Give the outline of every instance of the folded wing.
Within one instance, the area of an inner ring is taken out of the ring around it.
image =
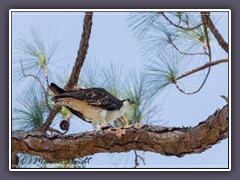
[[[74,98],[84,102],[88,104],[89,105],[103,108],[104,109],[112,111],[113,110],[118,110],[120,109],[122,105],[122,101],[112,95],[104,89],[102,88],[90,88],[88,89],[81,89],[74,91],[65,92],[54,96],[53,101],[57,101],[58,98]]]

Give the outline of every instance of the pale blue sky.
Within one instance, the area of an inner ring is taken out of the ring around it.
[[[219,95],[228,95],[228,68],[227,63],[213,67],[204,88],[198,94],[189,96],[181,94],[175,87],[167,88],[158,96],[160,104],[161,115],[157,124],[168,126],[196,126],[199,122],[204,120],[218,108],[222,108],[225,104],[223,100]],[[102,65],[106,64],[110,62],[122,63],[124,69],[143,69],[143,57],[140,50],[140,42],[135,38],[133,33],[128,26],[128,21],[129,13],[125,12],[123,13],[117,12],[115,13],[95,13],[93,17],[93,24],[89,48],[86,61],[97,61]],[[82,13],[74,12],[57,12],[53,13],[47,12],[14,12],[12,18],[12,37],[13,47],[21,37],[21,34],[28,34],[33,25],[40,26],[43,37],[49,40],[48,35],[50,30],[55,35],[57,39],[61,39],[63,43],[63,47],[53,59],[54,63],[63,68],[71,70],[77,54],[82,31],[82,23],[83,17]],[[153,167],[172,168],[176,167],[185,168],[187,167],[192,168],[198,167],[205,168],[210,167],[214,168],[223,167],[227,167],[228,161],[228,139],[223,141],[204,152],[200,154],[195,154],[187,155],[182,158],[168,157],[153,153],[147,152],[145,156],[147,167]],[[131,167],[134,165],[133,152],[127,153],[115,153],[112,155],[102,153],[94,155],[88,167],[123,167]],[[75,117],[71,123],[70,129],[72,134],[81,131],[87,131],[91,130],[91,125],[84,123]],[[221,16],[217,27],[227,41],[228,35],[227,27],[228,19],[227,14],[219,13]],[[226,58],[227,54],[221,51],[214,52],[213,60]],[[16,95],[16,91],[20,91],[26,86],[16,86],[13,80],[13,100]],[[186,81],[190,86],[197,87],[198,84],[192,78],[191,81]],[[18,57],[14,56],[14,62]],[[198,80],[198,76],[192,76]],[[50,67],[54,69],[54,65]],[[81,128],[75,128],[80,126]]]

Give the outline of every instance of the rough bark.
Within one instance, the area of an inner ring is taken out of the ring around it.
[[[228,137],[228,131],[229,127],[228,122],[228,104],[220,110],[218,110],[204,121],[200,122],[196,127],[167,127],[148,125],[134,125],[127,127],[105,129],[102,134],[96,134],[92,132],[87,132],[71,135],[59,136],[61,135],[53,135],[51,136],[38,131],[31,132],[19,131],[14,131],[12,134],[12,152],[14,153],[18,152],[40,156],[49,162],[56,162],[69,159],[78,158],[99,153],[127,152],[131,150],[140,150],[153,152],[168,156],[174,156],[181,157],[187,154],[196,153],[200,153],[211,147],[213,145]]]
[[[202,12],[202,14],[205,14],[206,18],[206,23],[209,28],[218,42],[221,47],[228,53],[229,49],[228,47],[228,43],[224,40],[222,36],[219,32],[215,25],[213,23],[210,17],[210,12]]]
[[[66,86],[65,87],[66,90],[69,91],[73,89],[73,88],[77,83],[81,69],[83,65],[87,52],[89,45],[89,41],[91,32],[92,24],[92,19],[93,13],[91,12],[86,12],[85,15],[82,35],[79,49],[77,55],[76,61],[71,73],[70,78]]]

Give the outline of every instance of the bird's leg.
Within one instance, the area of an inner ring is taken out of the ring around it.
[[[106,110],[102,110],[100,113],[101,121],[102,127],[104,127],[108,126],[108,123],[106,121],[106,117],[107,111]]]
[[[107,112],[106,110],[102,110],[100,113],[100,117],[99,121],[95,122],[92,122],[93,127],[96,134],[102,134],[103,132],[103,127],[104,129],[112,126],[110,125],[106,122],[106,118]]]
[[[95,127],[94,131],[95,130],[96,131],[93,133],[97,134],[101,134],[99,135],[103,134],[102,125],[103,124],[97,124]]]
[[[97,128],[97,123],[96,122],[92,122],[93,130],[95,131]]]
[[[100,123],[93,121],[95,122],[92,122],[94,133],[95,134],[102,134],[102,123]]]
[[[127,119],[123,116],[119,117],[118,119],[121,123],[123,126],[128,126],[129,124],[128,119]]]

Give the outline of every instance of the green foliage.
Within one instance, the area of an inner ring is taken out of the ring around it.
[[[49,34],[50,37],[46,37],[41,35],[41,30],[40,26],[33,26],[30,31],[29,33],[22,35],[22,37],[16,44],[15,51],[14,53],[16,57],[18,56],[20,57],[16,59],[14,58],[16,62],[14,64],[16,70],[13,74],[14,78],[18,83],[23,82],[24,78],[21,67],[19,64],[21,59],[23,63],[24,72],[27,74],[32,74],[36,76],[42,80],[43,83],[44,81],[44,72],[52,59],[61,48],[61,41],[55,39],[50,36],[56,37],[53,35]],[[27,81],[31,83],[36,82],[33,78],[29,78]]]
[[[84,66],[80,76],[78,84],[86,88],[97,87],[101,87],[105,89],[115,96],[118,97],[122,97],[122,88],[124,80],[123,70],[121,64],[117,64],[111,63],[106,65],[102,65],[94,60],[92,62],[89,58]]]
[[[159,16],[159,13],[157,12],[141,12],[137,13],[133,13],[128,19],[129,23],[129,27],[136,33],[134,35],[139,39],[143,39],[148,32],[151,28],[152,24],[155,23]]]
[[[196,66],[196,62],[192,61],[192,56],[196,55],[199,60],[198,63],[204,63],[208,59],[207,52],[208,54],[207,48],[206,37],[202,24],[201,14],[198,12],[164,12],[164,16],[161,12],[149,13],[144,13],[146,12],[133,15],[129,18],[130,26],[129,26],[134,33],[135,36],[139,37],[141,50],[146,67],[146,73],[147,78],[146,82],[148,85],[150,97],[153,97],[158,94],[163,89],[169,85],[175,83],[177,78],[182,72],[182,70],[187,68],[192,69],[191,64]],[[209,37],[211,45],[214,43],[210,30],[208,30]],[[190,29],[195,26],[197,28]]]
[[[130,83],[124,86],[126,95],[128,97],[135,102],[134,103],[131,108],[125,115],[125,117],[129,120],[129,124],[139,123],[145,120],[146,123],[149,119],[150,115],[153,111],[153,109],[151,99],[147,98],[152,95],[151,94],[150,95],[146,85],[146,80],[145,76],[141,75],[138,75],[135,71],[135,74],[132,70],[130,74],[129,72],[129,77],[131,77],[132,78],[127,81]]]
[[[158,54],[168,48],[173,48],[172,43],[178,46],[180,50],[186,53],[204,53],[203,45],[204,47],[206,38],[204,34],[203,28],[201,25],[200,27],[190,31],[179,28],[177,28],[169,23],[160,13],[156,12],[151,14],[145,13],[139,13],[139,15],[134,15],[129,18],[130,25],[129,26],[133,31],[135,36],[140,37],[141,43],[141,50],[145,61],[152,60],[156,60]],[[193,16],[190,12],[165,12],[165,14],[171,21],[177,25],[182,26],[187,28],[190,27],[194,27],[202,23],[200,14],[196,12]],[[146,21],[149,24],[142,23]]]
[[[46,115],[48,109],[47,108],[45,104],[43,94],[30,87],[24,94],[19,94],[17,99],[13,102],[15,103],[13,107],[13,121],[12,123],[13,129],[24,130],[35,128],[39,127],[42,123]]]
[[[70,112],[67,108],[63,106],[61,109],[61,113],[63,118],[66,118],[69,112]]]
[[[115,96],[120,98],[123,97],[122,87],[126,77],[124,77],[123,71],[123,67],[121,64],[113,63],[108,64],[110,65],[106,65],[101,68],[101,72],[102,86],[103,87],[108,91]]]
[[[158,61],[151,61],[146,64],[147,67],[146,74],[147,77],[146,82],[148,89],[150,95],[149,98],[152,98],[159,93],[163,89],[169,85],[175,83],[177,78],[180,73],[181,64],[180,57],[173,51],[167,50],[169,51],[165,51],[159,54],[158,55]]]

